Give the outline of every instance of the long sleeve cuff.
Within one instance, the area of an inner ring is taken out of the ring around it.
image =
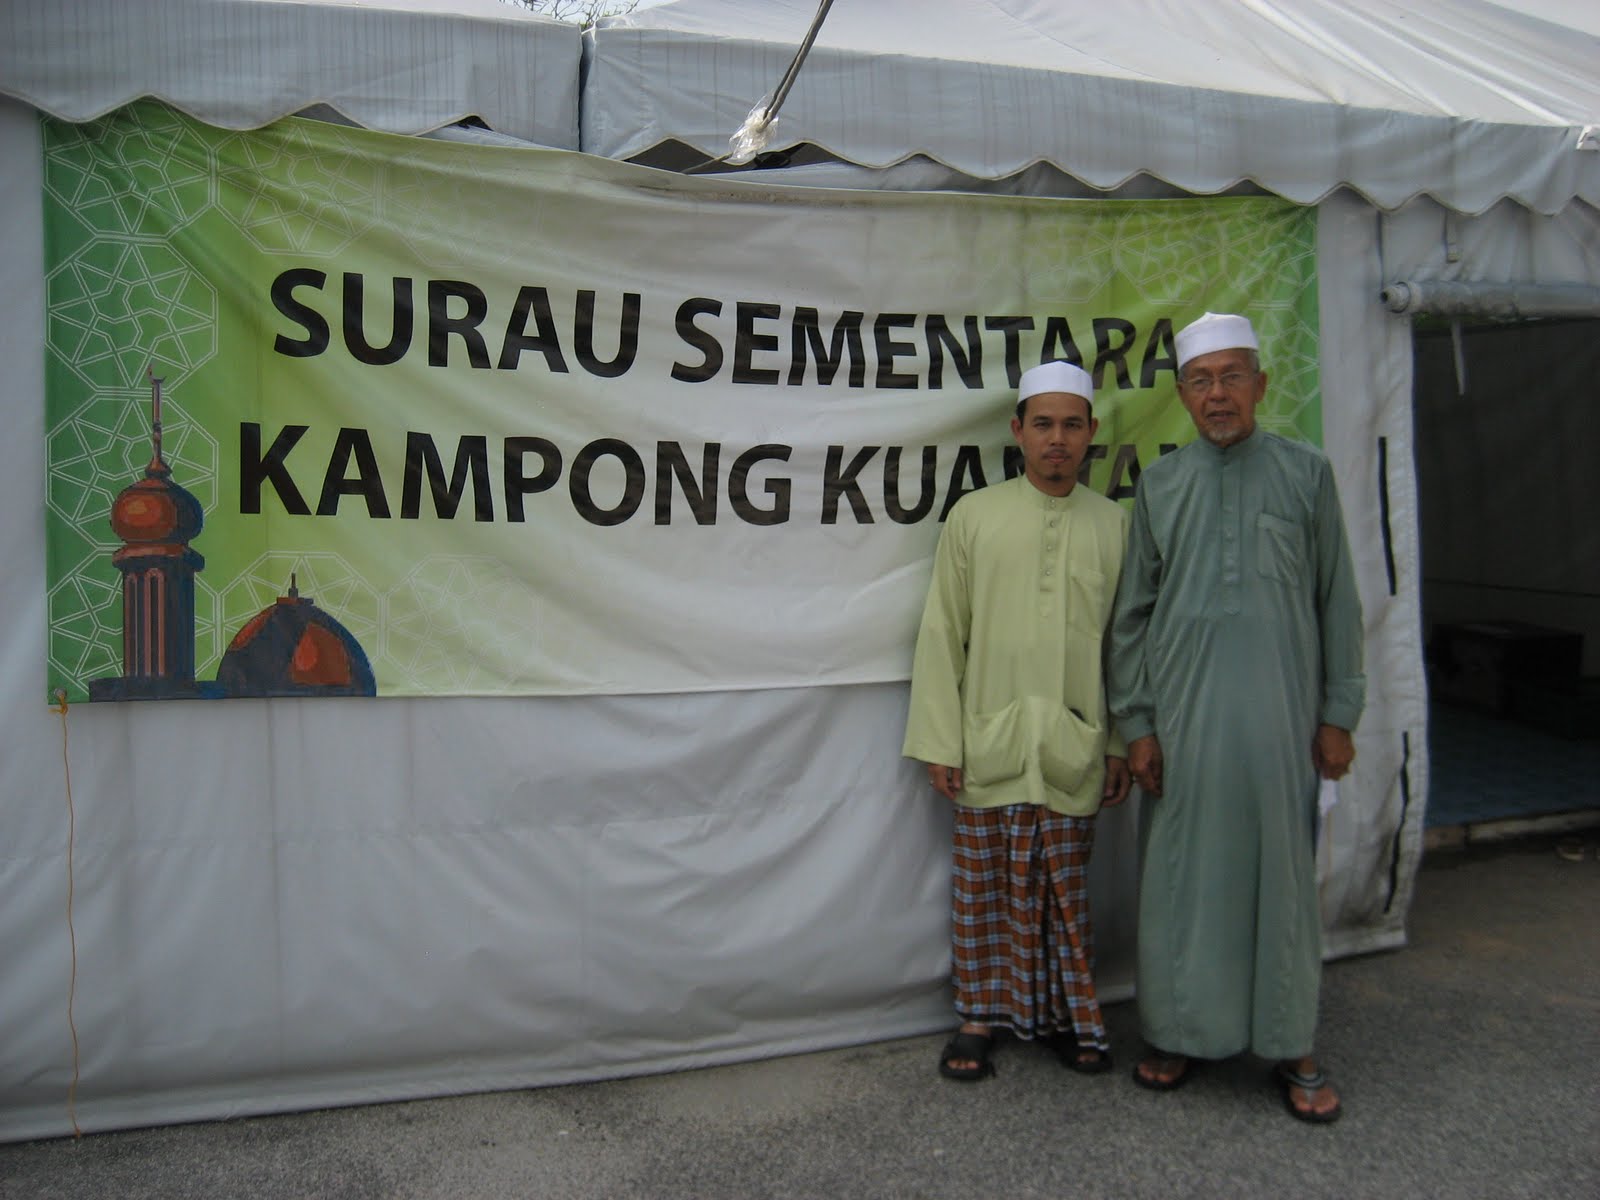
[[[1320,716],[1321,723],[1353,732],[1358,724],[1362,709],[1362,704],[1345,701],[1328,700],[1323,704]]]
[[[1156,731],[1152,713],[1134,712],[1116,718],[1115,723],[1116,730],[1127,744],[1140,738],[1151,735]]]
[[[1320,722],[1354,732],[1364,707],[1365,689],[1365,677],[1357,676],[1346,680],[1326,683],[1320,713]]]

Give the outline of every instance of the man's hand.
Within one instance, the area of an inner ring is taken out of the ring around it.
[[[1318,728],[1312,747],[1313,761],[1321,777],[1330,780],[1339,780],[1347,774],[1355,756],[1353,741],[1349,731],[1329,724],[1322,724]]]
[[[926,767],[930,784],[939,793],[954,802],[963,785],[961,768],[929,763]]]
[[[1157,737],[1152,734],[1136,739],[1128,745],[1128,767],[1133,779],[1148,796],[1161,797],[1163,787],[1163,753]]]
[[[1131,789],[1131,780],[1127,759],[1108,755],[1105,760],[1105,781],[1102,794],[1102,804],[1107,807],[1122,804]]]

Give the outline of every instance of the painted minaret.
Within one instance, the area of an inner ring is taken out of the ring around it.
[[[173,480],[162,453],[161,390],[163,380],[149,373],[152,391],[152,456],[143,477],[119,493],[111,509],[110,525],[124,544],[111,558],[122,575],[123,641],[123,677],[92,681],[91,699],[159,698],[198,694],[195,681],[195,574],[203,568],[205,559],[188,544],[200,533],[205,518],[199,500]]]

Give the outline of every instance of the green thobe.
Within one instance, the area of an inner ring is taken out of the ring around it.
[[[1266,1058],[1295,1058],[1312,1052],[1321,972],[1320,922],[1314,853],[1318,782],[1311,749],[1319,723],[1354,730],[1364,699],[1361,607],[1331,468],[1313,447],[1259,431],[1221,450],[1202,439],[1152,464],[1140,478],[1111,635],[1109,689],[1115,721],[1128,742],[1155,733],[1164,754],[1164,794],[1142,805],[1137,994],[1145,1040],[1164,1052],[1221,1059],[1249,1048]]]
[[[1123,754],[1122,742],[1110,732],[1104,685],[1103,646],[1124,551],[1127,516],[1122,507],[1081,485],[1064,497],[1049,497],[1021,476],[965,496],[952,509],[941,535],[914,658],[909,719],[902,752],[910,758],[963,769],[964,786],[957,802],[974,808],[1029,803],[1066,815],[1086,816],[1099,810],[1106,753]]]

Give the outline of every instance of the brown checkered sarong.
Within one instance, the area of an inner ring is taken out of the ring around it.
[[[1061,816],[1039,806],[1023,804],[987,809],[956,806],[953,861],[952,970],[957,1010],[964,1021],[1006,1028],[1025,1040],[1071,1030],[1080,1045],[1110,1048],[1092,979],[1093,941],[1087,902],[1087,868],[1093,843],[1094,817]]]

